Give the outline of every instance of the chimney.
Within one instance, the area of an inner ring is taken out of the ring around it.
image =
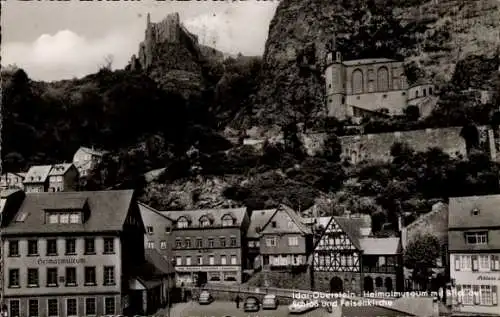
[[[148,11],[147,18],[147,26],[148,28],[151,22],[150,15],[150,14]]]

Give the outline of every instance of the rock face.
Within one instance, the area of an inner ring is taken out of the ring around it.
[[[181,23],[178,13],[168,14],[165,19],[157,23],[152,23],[148,13],[146,24],[145,37],[144,41],[140,43],[138,55],[131,56],[130,67],[133,70],[141,69],[147,72],[154,80],[158,82],[163,89],[180,93],[187,99],[194,94],[199,94],[206,84],[206,79],[204,73],[207,67],[216,64],[221,64],[224,59],[224,54],[212,48],[205,46],[199,44],[197,36],[189,32]]]
[[[265,48],[262,83],[257,97],[253,115],[258,124],[275,123],[294,116],[304,111],[299,108],[306,104],[311,111],[323,107],[324,83],[322,71],[329,44],[335,38],[335,45],[342,53],[344,60],[353,59],[382,57],[404,59],[406,64],[413,62],[425,71],[425,78],[437,84],[450,80],[457,62],[469,55],[491,55],[496,53],[500,37],[500,23],[499,0],[415,0],[411,1],[391,0],[334,0],[330,1],[310,0],[285,0],[280,3],[270,25],[268,39]]]

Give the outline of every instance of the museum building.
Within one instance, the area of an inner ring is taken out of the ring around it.
[[[18,204],[6,204],[2,211],[2,245],[4,257],[3,283],[5,303],[10,317],[58,317],[92,315],[96,316],[128,314],[138,310],[143,305],[142,301],[129,300],[134,291],[129,288],[129,280],[134,277],[134,272],[144,264],[144,229],[133,190],[111,191],[23,193],[24,197]]]

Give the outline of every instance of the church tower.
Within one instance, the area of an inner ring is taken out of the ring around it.
[[[345,104],[345,71],[343,66],[341,53],[338,51],[335,38],[334,38],[327,53],[325,73],[325,88],[327,116],[331,117],[335,117],[340,120],[346,119],[347,115],[347,108]]]

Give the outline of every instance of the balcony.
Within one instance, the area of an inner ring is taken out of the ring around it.
[[[363,272],[366,273],[383,273],[396,274],[397,271],[395,266],[377,266],[371,267],[367,266],[363,266]]]

